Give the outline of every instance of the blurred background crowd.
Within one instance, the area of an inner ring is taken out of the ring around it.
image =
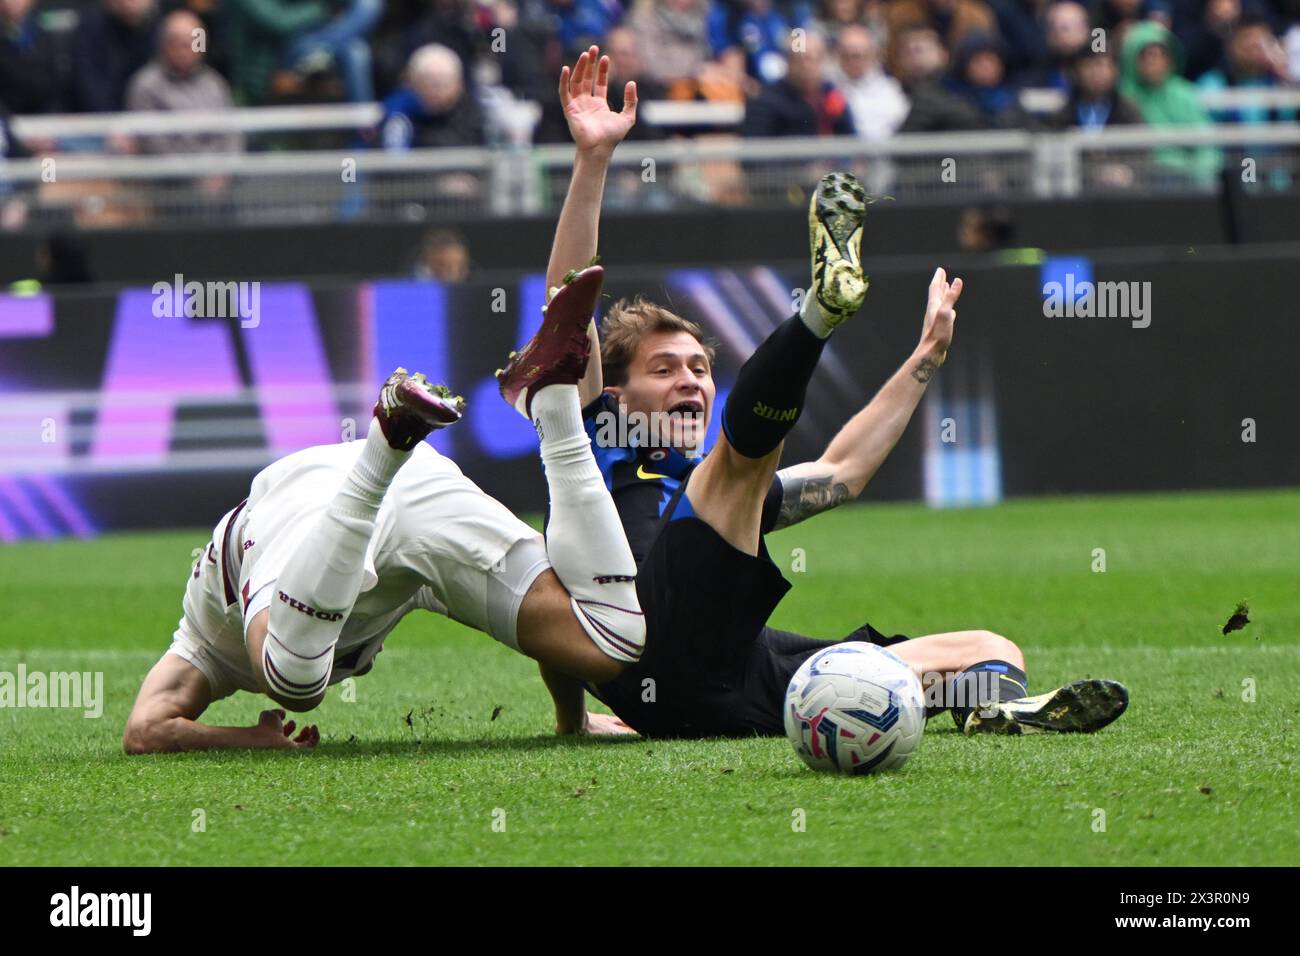
[[[380,102],[383,110],[362,141],[376,148],[474,146],[503,141],[563,142],[568,139],[554,90],[560,67],[594,42],[613,57],[610,97],[618,108],[626,80],[637,80],[641,101],[704,102],[733,107],[719,127],[748,136],[854,135],[879,141],[900,132],[1295,121],[1294,107],[1268,106],[1208,111],[1199,93],[1208,89],[1289,87],[1300,79],[1300,0],[941,0],[287,0],[0,0],[0,106],[5,116],[150,110],[221,110],[236,106]],[[244,149],[240,133],[180,133],[110,142],[112,151],[207,152]],[[1024,91],[1050,91],[1049,110],[1026,110]],[[515,105],[538,104],[521,130],[512,127]],[[633,136],[661,136],[682,130],[642,123]],[[5,153],[21,156],[24,146],[6,134]]]
[[[627,80],[639,84],[639,120],[606,177],[600,250],[626,291],[657,288],[674,309],[711,324],[736,364],[788,311],[807,267],[807,194],[829,170],[852,171],[876,200],[865,242],[877,315],[905,315],[938,261],[969,280],[968,341],[936,387],[923,432],[894,459],[910,461],[873,494],[965,503],[1012,495],[1294,483],[1294,446],[1238,443],[1238,421],[1291,401],[1286,376],[1257,374],[1295,334],[1287,279],[1300,259],[1300,0],[199,0],[0,0],[0,157],[0,205],[0,538],[51,529],[197,524],[296,436],[327,432],[399,362],[446,373],[477,409],[454,438],[456,457],[511,507],[537,508],[533,431],[497,398],[492,369],[533,330],[545,290],[541,270],[573,171],[573,150],[556,91],[561,69],[594,43],[611,56],[610,105],[620,110]],[[825,390],[810,401],[800,452],[815,455],[913,334],[904,324],[868,323],[861,339],[826,359]],[[1164,317],[1129,337],[1130,321],[1057,323],[1043,304],[1050,283],[1139,288]],[[166,288],[263,280],[266,321],[246,328],[221,307],[186,323],[156,321],[158,281]],[[32,408],[78,438],[59,444],[33,440]],[[58,493],[87,510],[81,524],[41,504]],[[937,440],[947,416],[973,423],[960,444]],[[1094,421],[1092,446],[1060,421]],[[5,480],[30,466],[56,483]],[[310,398],[285,405],[272,397],[279,385]],[[1206,445],[1194,422],[1212,423],[1220,445]],[[1245,447],[1250,462],[1206,448]]]

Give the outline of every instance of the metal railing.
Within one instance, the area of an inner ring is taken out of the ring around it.
[[[856,172],[873,194],[907,202],[1095,196],[1105,194],[1196,193],[1218,189],[1223,169],[1240,178],[1243,189],[1281,193],[1300,191],[1300,126],[1285,123],[1184,128],[1136,127],[1054,133],[1011,131],[902,135],[876,143],[852,137],[824,138],[741,139],[730,135],[624,143],[614,154],[606,195],[610,208],[649,210],[717,206],[771,206],[802,202],[807,189],[826,171],[840,167]],[[108,157],[73,153],[0,162],[0,203],[14,205],[30,227],[72,223],[87,228],[144,224],[287,223],[381,220],[421,221],[450,216],[501,216],[554,212],[564,197],[573,157],[572,146],[415,150],[398,154],[375,150],[300,151]]]
[[[375,126],[383,116],[380,103],[252,107],[217,111],[138,112],[15,116],[10,121],[13,133],[21,139],[56,140],[102,140],[115,135],[142,136],[188,134],[247,134],[319,132],[355,132]],[[713,128],[736,127],[743,121],[744,104],[721,102],[647,101],[639,104],[638,122],[652,126],[678,128],[702,127]],[[1198,91],[1199,100],[1208,109],[1276,108],[1300,110],[1300,87],[1276,88],[1231,88]],[[1020,92],[1020,105],[1033,114],[1051,113],[1065,104],[1065,93],[1052,88],[1029,88]],[[488,110],[515,109],[535,117],[536,105],[523,101],[492,100]]]
[[[14,116],[10,121],[14,134],[21,139],[101,138],[115,135],[173,135],[179,133],[213,134],[344,130],[354,131],[375,125],[381,119],[382,107],[377,103],[262,107],[193,111],[140,111],[136,112]]]

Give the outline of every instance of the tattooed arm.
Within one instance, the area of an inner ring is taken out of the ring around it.
[[[783,494],[774,530],[784,528],[857,497],[897,443],[926,390],[927,385],[944,360],[952,337],[956,301],[963,285],[959,278],[949,285],[941,268],[932,279],[921,341],[913,354],[868,404],[842,428],[819,459],[778,471]]]
[[[833,468],[819,461],[797,465],[778,471],[777,476],[781,483],[781,503],[773,530],[778,530],[797,523],[811,516],[838,506],[851,498],[847,484],[837,480]]]
[[[890,379],[874,398],[841,429],[819,459],[777,471],[783,494],[774,530],[778,530],[840,505],[858,496],[897,443],[925,392],[927,383],[937,367],[929,357],[913,355]]]

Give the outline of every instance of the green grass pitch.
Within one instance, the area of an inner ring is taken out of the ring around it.
[[[945,714],[932,721],[914,759],[899,772],[868,778],[839,778],[807,771],[784,739],[557,742],[548,700],[532,664],[478,634],[431,615],[414,615],[398,628],[371,674],[355,682],[356,702],[343,701],[337,686],[315,716],[324,738],[316,752],[193,754],[128,759],[120,752],[120,731],[141,679],[171,639],[193,550],[207,540],[201,531],[0,547],[0,669],[104,671],[106,706],[101,720],[68,710],[0,709],[0,864],[406,864],[1183,865],[1292,864],[1300,825],[1297,744],[1300,684],[1300,491],[1019,501],[988,509],[933,511],[913,505],[856,506],[772,536],[769,547],[795,586],[774,618],[777,625],[832,638],[867,620],[884,630],[917,634],[982,626],[1010,636],[1025,650],[1032,690],[1078,677],[1107,675],[1129,684],[1133,703],[1121,721],[1095,736],[965,739]],[[269,701],[241,694],[213,706],[205,720],[250,724]],[[1240,600],[1249,601],[1251,624],[1225,637],[1219,630]],[[1105,551],[1105,573],[1094,572],[1095,548]],[[807,570],[791,572],[799,548]]]

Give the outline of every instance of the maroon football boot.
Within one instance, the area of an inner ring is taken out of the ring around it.
[[[532,397],[545,386],[555,384],[577,384],[585,374],[590,354],[589,327],[603,283],[603,268],[597,264],[567,275],[565,281],[545,308],[542,326],[522,350],[511,354],[506,368],[496,373],[503,399],[530,421]]]
[[[421,372],[410,376],[404,368],[398,368],[383,384],[373,412],[391,448],[402,451],[409,451],[432,431],[456,423],[463,416],[464,398],[452,395],[445,385],[430,385]]]

